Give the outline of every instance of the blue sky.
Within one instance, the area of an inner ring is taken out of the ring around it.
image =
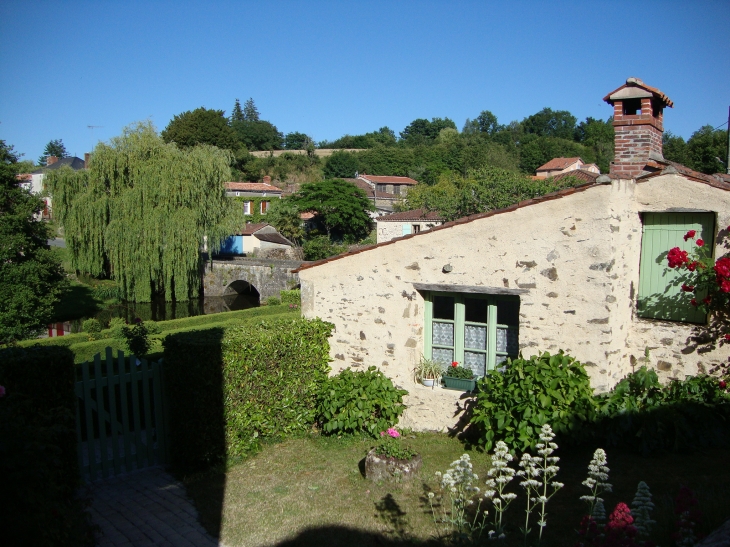
[[[730,25],[730,1],[525,1],[493,2],[459,1],[208,2],[136,0],[55,1],[3,0],[0,11],[0,138],[36,161],[48,141],[61,138],[70,153],[81,157],[99,141],[118,135],[126,124],[150,118],[161,131],[175,114],[202,106],[230,111],[236,99],[254,98],[263,119],[273,122],[282,132],[302,131],[317,141],[372,131],[386,125],[398,133],[415,118],[450,117],[460,129],[467,117],[474,118],[485,108],[495,113],[501,123],[519,120],[546,107],[569,110],[580,120],[588,116],[605,119],[612,111],[601,99],[632,75],[665,92],[676,104],[665,113],[665,128],[686,138],[703,125],[726,123],[730,101],[730,58],[726,32]]]

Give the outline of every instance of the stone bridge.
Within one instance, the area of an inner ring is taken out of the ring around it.
[[[237,257],[228,259],[222,259],[218,258],[212,261],[206,261],[203,280],[204,296],[223,296],[257,292],[261,301],[271,296],[278,297],[281,290],[290,290],[299,286],[299,277],[291,271],[306,263],[301,261],[246,258]]]

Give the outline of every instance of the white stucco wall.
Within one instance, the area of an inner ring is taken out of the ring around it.
[[[403,224],[410,226],[412,231],[414,225],[420,226],[421,232],[429,230],[435,226],[443,223],[443,222],[430,220],[432,221],[381,221],[377,222],[377,243],[383,243],[403,236]]]
[[[640,212],[683,210],[717,211],[717,227],[730,225],[730,192],[674,175],[665,175],[637,184],[632,180],[621,180],[559,198],[391,242],[380,247],[300,271],[303,314],[307,317],[319,317],[336,325],[330,340],[334,374],[346,367],[378,366],[398,385],[410,391],[402,424],[417,429],[443,429],[455,425],[461,408],[459,392],[426,388],[414,382],[411,372],[423,352],[424,299],[412,283],[431,283],[528,289],[521,297],[519,343],[524,356],[562,349],[585,364],[595,389],[607,390],[632,369],[632,362],[643,357],[646,346],[651,350],[651,363],[663,378],[694,374],[728,358],[726,347],[699,355],[691,343],[692,325],[636,318],[635,309],[642,231]],[[452,265],[451,273],[443,273],[445,263]]]

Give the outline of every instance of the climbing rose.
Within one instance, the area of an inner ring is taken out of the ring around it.
[[[702,239],[697,239],[696,242],[697,246],[701,247],[704,246],[704,240]]]
[[[708,296],[704,298],[703,301],[706,305],[710,305],[712,298],[709,296]]]
[[[714,267],[715,272],[719,276],[726,277],[730,277],[730,258],[724,257],[717,260]]]
[[[689,230],[684,236],[684,240],[686,241],[691,238],[694,238],[696,234],[696,231],[694,230]]]
[[[726,382],[721,380],[719,383],[719,387],[722,389],[725,389],[727,384],[726,383]]]
[[[697,306],[697,302],[696,299],[693,298],[690,302],[691,305],[696,307]]]
[[[687,292],[693,292],[695,287],[690,285],[684,284],[682,284],[681,289],[682,291]]]
[[[698,266],[700,264],[696,261],[694,261],[692,262],[687,264],[687,269],[692,272],[694,272]]]
[[[725,333],[724,338],[726,341],[730,341],[730,334],[726,334]]]
[[[722,292],[730,292],[730,280],[726,279],[721,279],[723,280],[718,280],[718,283]]]
[[[687,251],[683,251],[678,247],[676,247],[671,249],[668,253],[668,264],[669,268],[675,268],[689,262],[688,254]]]

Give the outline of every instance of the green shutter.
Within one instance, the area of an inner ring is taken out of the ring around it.
[[[411,233],[411,225],[409,224],[403,224],[402,227],[402,234],[403,236],[412,234]]]
[[[640,263],[638,299],[638,313],[640,317],[697,323],[705,323],[706,315],[690,305],[690,295],[681,292],[681,286],[686,270],[669,269],[667,265],[667,253],[671,248],[676,247],[689,251],[696,247],[696,239],[701,237],[709,248],[714,248],[714,213],[644,213],[643,218],[643,232]],[[693,229],[697,231],[697,237],[684,242],[684,234]]]

